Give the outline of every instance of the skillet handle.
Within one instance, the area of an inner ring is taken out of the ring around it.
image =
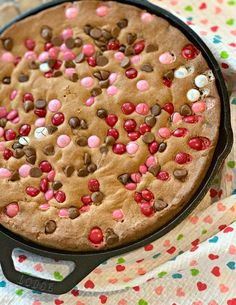
[[[73,271],[63,280],[59,282],[40,278],[22,273],[16,270],[12,259],[12,251],[18,246],[5,236],[3,239],[4,234],[0,231],[0,261],[4,276],[11,282],[18,285],[34,290],[50,294],[60,295],[66,293],[72,289],[82,280],[94,269],[108,258],[108,254],[102,254],[95,257],[92,255],[71,255],[69,259],[62,255],[62,257],[55,254],[55,256],[49,256],[55,259],[60,259],[73,261],[75,263],[75,267]],[[47,256],[43,251],[37,251],[37,255]],[[26,248],[23,245],[22,249]]]

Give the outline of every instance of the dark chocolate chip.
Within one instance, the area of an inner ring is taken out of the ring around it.
[[[158,212],[161,211],[167,207],[168,205],[167,203],[160,199],[156,199],[154,202],[153,206],[156,212],[157,210]]]
[[[164,142],[160,143],[159,146],[158,151],[160,152],[164,152],[166,150],[167,144]]]
[[[102,35],[102,31],[98,28],[93,28],[92,30],[91,28],[89,35],[94,39],[99,39]]]
[[[80,119],[77,117],[71,117],[68,122],[71,128],[74,129],[80,126]]]
[[[175,169],[173,173],[174,177],[179,180],[184,180],[184,178],[186,178],[188,174],[188,171],[185,169]]]
[[[11,78],[7,76],[8,77],[4,77],[2,80],[2,83],[5,84],[10,84],[11,82]]]
[[[114,229],[108,228],[106,231],[105,238],[106,244],[109,245],[109,246],[114,244],[118,242],[119,240],[119,236],[112,230]]]
[[[153,66],[149,64],[143,64],[145,65],[141,66],[141,70],[148,73],[153,72]]]
[[[52,184],[52,189],[54,190],[58,190],[62,187],[62,183],[59,181],[53,181]]]
[[[127,57],[123,57],[125,58],[121,61],[120,66],[123,68],[128,68],[130,65],[130,59]]]
[[[107,148],[106,144],[104,144],[100,146],[100,149],[99,149],[102,154],[107,154],[108,152],[108,146]]]
[[[75,64],[72,60],[67,60],[69,61],[66,61],[64,65],[65,65],[66,68],[75,68],[76,65]]]
[[[102,88],[108,88],[110,84],[109,80],[107,79],[108,80],[103,80],[99,81],[99,86]]]
[[[34,109],[34,103],[32,101],[28,100],[26,100],[23,104],[24,111],[27,113]]]
[[[152,115],[157,116],[161,113],[161,106],[158,104],[156,104],[151,107],[151,111]]]
[[[53,145],[49,144],[50,145],[45,146],[43,149],[44,154],[48,156],[51,156],[55,154],[55,150]]]
[[[18,81],[21,82],[27,82],[29,80],[29,76],[24,74],[20,74],[18,77]]]
[[[30,169],[29,175],[34,178],[38,178],[42,176],[42,172],[40,168],[36,167],[34,167]]]
[[[30,61],[28,64],[29,69],[35,70],[39,68],[39,64],[34,61]]]
[[[88,129],[88,124],[86,120],[82,119],[80,122],[80,128],[84,130]]]
[[[41,109],[45,108],[47,105],[46,101],[41,99],[38,99],[35,103],[36,108]]]
[[[88,165],[87,169],[89,173],[92,173],[96,171],[97,169],[97,165],[93,163],[92,163]]]
[[[98,109],[96,114],[97,114],[98,117],[102,119],[106,118],[108,114],[106,110],[104,109]]]
[[[95,87],[97,88],[93,88],[91,91],[92,98],[93,97],[95,97],[101,94],[102,94],[102,89],[99,87]]]
[[[86,25],[85,25],[83,29],[86,34],[89,35],[92,28],[92,26],[88,24]]]
[[[36,155],[36,151],[33,147],[27,146],[24,147],[24,152],[27,157],[34,155]]]
[[[191,107],[187,104],[185,104],[181,106],[180,109],[180,114],[184,116],[188,116],[192,114],[192,112]]]
[[[23,145],[18,142],[14,142],[12,146],[12,147],[14,150],[19,148],[20,149],[24,148],[23,147]]]
[[[143,142],[147,144],[148,144],[152,143],[155,139],[155,135],[153,133],[149,132],[148,132],[144,134],[142,138]]]
[[[18,159],[22,158],[25,154],[23,149],[18,148],[13,151],[13,156],[17,159]]]
[[[107,30],[103,29],[102,31],[102,35],[106,40],[110,40],[112,38],[112,34]]]
[[[124,174],[123,174],[119,176],[118,175],[118,180],[124,185],[125,185],[129,182],[130,178],[130,175],[126,173]]]
[[[58,129],[58,127],[50,125],[46,126],[47,129],[49,134],[51,135],[57,131]]]
[[[96,62],[97,62],[97,66],[104,66],[108,64],[109,60],[104,56],[98,56]]]
[[[163,78],[170,80],[173,80],[174,78],[174,74],[173,70],[171,70],[167,72],[163,75]]]
[[[27,156],[26,159],[27,162],[33,165],[35,164],[36,160],[36,155],[30,155],[32,156]]]
[[[77,175],[80,177],[85,177],[89,175],[89,173],[87,169],[88,168],[82,168],[77,171]]]
[[[57,226],[55,221],[51,220],[50,219],[47,223],[46,221],[45,228],[45,233],[47,234],[51,234],[56,230]]]
[[[9,38],[2,39],[2,44],[5,50],[10,51],[12,50],[13,46],[13,41],[12,39],[8,37]]]
[[[58,47],[62,45],[63,44],[63,40],[60,36],[56,36],[52,39],[52,43],[53,45]]]
[[[4,127],[3,128],[5,127],[7,123],[7,119],[5,118],[1,118],[0,121],[0,127]]]
[[[135,33],[128,33],[127,38],[127,43],[130,45],[132,45],[135,41],[137,38],[137,34]]]
[[[128,46],[125,51],[125,55],[128,56],[130,56],[135,54],[134,50],[132,46]]]
[[[150,126],[153,127],[154,127],[156,123],[156,119],[155,116],[150,115],[146,117],[145,118],[145,123]]]
[[[82,39],[79,37],[77,37],[74,39],[74,43],[75,47],[81,47],[83,43]]]
[[[75,46],[74,39],[71,37],[70,37],[65,40],[65,44],[68,49],[73,49]]]
[[[71,77],[70,78],[71,81],[73,82],[77,82],[79,78],[78,74],[77,73],[73,73]]]
[[[117,26],[121,29],[126,28],[128,25],[128,20],[124,18],[125,19],[121,19],[117,24]]]
[[[148,53],[149,53],[153,52],[158,51],[159,48],[158,47],[156,44],[149,44],[148,46],[147,44],[146,51]]]
[[[114,137],[110,136],[107,136],[105,139],[105,141],[106,145],[111,146],[113,146],[115,144],[115,140]]]
[[[87,146],[88,142],[88,141],[87,137],[83,136],[82,136],[76,140],[76,142],[79,146],[83,147]]]
[[[91,164],[91,155],[90,154],[86,152],[84,155],[84,164],[87,165]]]
[[[110,72],[105,70],[101,70],[100,72],[101,76],[101,80],[107,80],[109,78],[110,74]]]
[[[84,53],[80,53],[76,58],[75,61],[76,63],[80,63],[84,61],[85,60],[85,56]]]
[[[119,52],[125,53],[126,47],[126,46],[122,44],[119,49]]]
[[[158,165],[153,165],[148,168],[148,172],[149,172],[154,176],[156,177],[160,170],[160,166]]]
[[[73,166],[68,165],[68,167],[67,165],[64,169],[64,172],[66,177],[71,177],[74,171],[75,170]]]
[[[72,208],[71,206],[68,210],[70,220],[71,219],[76,219],[80,214],[80,212],[78,208],[72,206]]]
[[[14,171],[12,174],[12,175],[9,180],[13,182],[20,180],[20,176],[18,171]]]
[[[92,201],[95,203],[100,203],[102,202],[104,198],[104,194],[103,193],[98,191],[99,192],[93,192],[91,196]]]
[[[114,27],[111,32],[112,36],[115,38],[117,38],[119,36],[121,29],[118,27]]]
[[[40,33],[42,38],[46,40],[46,41],[50,41],[52,37],[52,29],[48,26],[44,26],[41,28],[41,32]]]
[[[99,71],[97,71],[93,73],[93,76],[99,80],[102,80],[101,72]]]
[[[53,77],[58,77],[62,76],[63,73],[60,71],[54,71],[53,73]]]

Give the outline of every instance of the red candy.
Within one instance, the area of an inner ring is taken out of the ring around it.
[[[112,136],[116,141],[119,137],[119,133],[118,130],[114,128],[110,128],[107,133],[107,136]]]
[[[47,112],[46,109],[35,109],[34,112],[38,117],[45,117]]]
[[[165,86],[169,88],[170,88],[172,84],[172,80],[164,77],[162,81]]]
[[[134,195],[134,200],[138,203],[140,203],[141,202],[143,198],[141,193],[139,192],[135,192]]]
[[[14,65],[17,66],[21,60],[22,58],[20,56],[16,56],[14,61]]]
[[[48,179],[46,178],[42,178],[40,182],[40,190],[45,193],[47,192],[49,186]]]
[[[134,121],[136,120],[130,119],[129,119],[125,121],[123,125],[124,129],[128,132],[130,132],[134,131],[137,125],[138,124]]]
[[[187,123],[193,124],[199,122],[199,121],[201,118],[201,116],[193,115],[189,116],[185,116],[183,119],[184,122]]]
[[[112,148],[113,152],[116,154],[121,155],[125,153],[126,151],[126,147],[125,145],[121,143],[116,143],[118,144],[114,144]]]
[[[107,47],[108,50],[118,50],[120,47],[120,42],[117,40],[112,40],[108,42]]]
[[[13,153],[10,149],[6,148],[5,148],[3,152],[3,156],[4,160],[9,160],[13,155]]]
[[[88,237],[90,241],[94,244],[99,244],[103,242],[103,233],[101,229],[97,227],[95,227],[92,229],[91,230]]]
[[[111,127],[115,126],[116,122],[117,124],[118,118],[117,116],[113,114],[109,114],[106,118],[105,120],[107,124]]]
[[[81,200],[84,205],[90,205],[92,203],[92,199],[90,195],[85,195],[81,197]]]
[[[58,126],[60,125],[64,122],[65,118],[63,113],[59,112],[55,113],[52,117],[51,120],[53,124],[53,125]]]
[[[25,125],[21,125],[21,127],[19,129],[19,134],[23,136],[28,136],[29,132],[30,134],[31,126],[27,124],[23,124]]]
[[[91,192],[95,192],[99,191],[99,189],[100,185],[98,180],[96,179],[90,179],[88,182],[88,187]]]
[[[51,71],[46,72],[44,74],[45,78],[51,78],[53,76],[53,72]]]
[[[154,198],[153,194],[150,190],[146,189],[144,190],[143,190],[141,194],[144,200],[145,199],[147,201],[149,201],[153,199]]]
[[[45,161],[41,161],[39,165],[39,167],[43,173],[44,172],[49,173],[52,169],[52,167],[50,163],[48,161],[44,160]]]
[[[195,150],[199,151],[207,149],[211,145],[211,141],[208,138],[204,137],[195,137],[191,139],[190,139],[188,143],[189,147]]]
[[[190,44],[186,45],[182,50],[182,55],[185,59],[190,60],[190,59],[194,59],[200,52],[194,45]]]
[[[32,186],[28,186],[26,189],[26,193],[30,196],[32,197],[36,197],[40,192],[40,190]]]
[[[188,154],[183,152],[180,152],[176,154],[175,158],[175,162],[179,164],[184,164],[192,161],[192,157]]]
[[[156,141],[153,142],[148,145],[149,152],[152,154],[154,154],[158,151],[159,145]]]
[[[34,40],[30,39],[26,39],[24,43],[26,48],[30,51],[34,50],[36,44]]]
[[[138,55],[139,54],[144,50],[145,46],[145,45],[144,41],[140,41],[136,43],[135,42],[134,48],[133,46],[135,54]]]
[[[143,214],[148,217],[152,216],[154,212],[154,210],[152,206],[148,203],[143,203],[140,205],[140,209],[142,213]]]
[[[55,70],[61,69],[60,68],[63,62],[60,60],[56,60],[55,65],[54,63],[53,67]]]
[[[93,57],[88,57],[87,60],[87,64],[88,62],[89,66],[95,67],[97,64],[96,59]]]
[[[16,135],[15,131],[14,131],[11,129],[7,129],[6,131],[5,129],[4,136],[5,140],[8,141],[14,140],[16,137]]]
[[[139,131],[143,136],[146,132],[150,132],[151,130],[151,126],[150,126],[145,123],[144,123],[140,125],[139,127]]]
[[[166,103],[163,108],[163,109],[171,115],[173,114],[174,110],[174,105],[171,103]]]
[[[164,171],[160,171],[157,175],[157,179],[164,181],[165,181],[169,180],[170,176],[169,176],[168,172]]]
[[[121,108],[121,109],[124,114],[128,115],[132,114],[135,110],[135,105],[133,103],[129,102],[125,103],[124,103]]]
[[[183,137],[187,135],[188,131],[186,128],[177,128],[173,133],[172,135],[176,137]]]
[[[136,131],[132,131],[134,132],[130,132],[128,133],[128,137],[129,137],[131,141],[135,141],[141,136],[140,132]]]
[[[136,78],[138,74],[137,70],[134,68],[130,68],[126,70],[125,74],[127,78],[132,79]]]
[[[25,94],[24,94],[23,98],[23,102],[30,100],[30,101],[34,101],[33,95],[31,93],[27,93]]]
[[[44,46],[44,51],[49,51],[49,49],[51,49],[54,45],[50,42],[46,42]]]
[[[62,191],[57,191],[54,195],[54,197],[58,203],[62,203],[66,200],[66,196],[64,192]]]

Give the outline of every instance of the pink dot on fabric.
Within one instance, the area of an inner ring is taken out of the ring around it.
[[[47,201],[53,198],[54,193],[53,190],[49,189],[51,190],[48,190],[45,194],[45,198]]]
[[[45,210],[49,209],[50,205],[47,203],[43,203],[45,204],[41,204],[39,207],[40,209]]]
[[[63,39],[66,40],[68,38],[73,37],[73,30],[71,28],[67,28],[63,30],[62,35]]]
[[[141,181],[141,174],[139,173],[132,173],[131,175],[131,179],[136,183],[140,183]]]
[[[59,212],[59,216],[62,217],[68,217],[69,215],[69,213],[67,209],[60,209]]]
[[[175,60],[175,59],[170,52],[166,52],[162,54],[161,54],[159,58],[159,61],[163,64],[170,64],[174,62]]]
[[[0,142],[0,151],[4,151],[5,147],[5,141],[1,141],[3,142]]]
[[[18,172],[19,170],[19,175],[24,178],[28,176],[31,168],[32,167],[27,164],[23,164],[19,169]]]
[[[17,90],[13,90],[10,94],[10,100],[14,100],[17,95]]]
[[[18,116],[12,120],[10,121],[14,124],[18,124],[20,121],[20,117]]]
[[[17,215],[19,211],[19,207],[17,203],[15,202],[13,202],[9,204],[6,207],[6,215],[12,218],[16,216]]]
[[[48,173],[47,177],[50,182],[53,182],[55,178],[56,174],[57,173],[53,170],[52,170]]]
[[[109,80],[111,86],[117,79],[117,73],[111,73],[109,77]]]
[[[64,148],[70,144],[71,140],[69,136],[67,135],[60,135],[57,139],[57,144],[60,148]]]
[[[114,55],[114,58],[117,60],[121,62],[124,58],[125,57],[124,53],[120,52],[116,52]]]
[[[84,46],[83,44],[82,52],[83,54],[89,57],[93,55],[94,54],[96,50],[94,46],[95,45],[89,44],[85,44]]]
[[[116,209],[118,210],[114,210],[112,214],[113,219],[118,221],[123,219],[124,218],[124,214],[122,210],[120,209]]]
[[[94,84],[94,79],[91,77],[84,77],[81,81],[81,85],[86,88],[89,88],[93,86]]]
[[[76,71],[74,68],[68,68],[65,70],[65,74],[68,78],[72,77],[73,74],[77,72]]]
[[[88,138],[88,146],[91,148],[95,148],[99,147],[100,143],[100,138],[95,135],[91,136]]]
[[[49,53],[45,51],[46,52],[42,52],[39,56],[38,58],[39,62],[43,63],[47,61],[48,59],[49,61]]]
[[[1,126],[0,128],[0,136],[1,138],[4,134],[4,130]]]
[[[0,168],[0,179],[3,179],[11,177],[11,171],[7,170],[9,169],[4,168]]]
[[[64,52],[64,53],[63,57],[65,61],[72,60],[73,60],[77,57],[76,56],[72,51],[68,51]]]
[[[116,93],[117,95],[118,89],[117,87],[112,85],[113,86],[108,87],[107,90],[107,94],[111,96],[114,96]]]
[[[131,191],[136,189],[137,187],[138,186],[134,183],[129,183],[125,185],[125,187],[126,189]]]
[[[68,19],[73,19],[77,17],[79,12],[79,11],[78,7],[68,7],[67,9],[66,7],[65,13],[65,17]]]
[[[204,101],[201,101],[194,103],[192,106],[193,113],[194,112],[196,113],[203,112],[206,110],[206,103]]]
[[[93,105],[95,101],[94,97],[91,97],[87,99],[85,103],[87,107],[88,106],[89,107]]]
[[[109,10],[107,6],[102,5],[100,6],[96,9],[96,12],[98,16],[103,17],[107,15]]]
[[[171,132],[168,128],[164,127],[162,129],[161,127],[158,131],[159,136],[166,139],[170,137],[171,136]]]
[[[49,101],[48,105],[48,109],[52,112],[57,112],[61,107],[61,102],[57,99],[53,99]]]
[[[131,58],[131,62],[134,64],[138,64],[140,62],[141,58],[141,56],[140,55],[136,55]]]
[[[127,153],[131,155],[135,154],[138,150],[139,149],[139,145],[135,142],[129,142],[126,146]]]
[[[8,62],[12,62],[13,63],[15,59],[13,55],[11,54],[13,53],[8,52],[4,52],[1,56],[1,61]]]
[[[149,89],[149,85],[147,81],[145,80],[141,80],[137,82],[137,89],[140,91],[147,91]]]
[[[142,115],[147,115],[149,111],[149,106],[145,103],[139,103],[136,107],[135,111],[139,114]]]
[[[174,114],[173,112],[171,119],[172,117],[172,122],[175,123],[181,122],[182,120],[182,115],[181,117],[180,113],[176,112]]]
[[[24,58],[29,61],[36,61],[37,59],[37,54],[33,51],[28,51],[24,54]]]
[[[143,164],[144,165],[140,165],[139,168],[139,170],[141,174],[146,174],[148,169],[147,170],[147,166]]]
[[[0,106],[0,118],[2,118],[6,117],[7,113],[6,107],[2,106],[1,108]]]
[[[6,118],[8,119],[6,120],[11,120],[15,119],[18,115],[18,110],[14,109],[12,110],[8,113]]]
[[[146,165],[148,168],[153,165],[157,165],[157,160],[155,156],[149,156],[146,161]]]

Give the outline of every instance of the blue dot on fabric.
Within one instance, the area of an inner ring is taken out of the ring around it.
[[[228,262],[227,265],[229,269],[234,270],[236,269],[236,263],[231,261],[232,262]]]
[[[212,237],[214,238],[209,239],[209,243],[217,243],[219,238],[216,236]]]
[[[182,274],[178,273],[174,274],[171,276],[175,279],[181,279],[182,278]]]
[[[2,288],[6,287],[6,282],[4,281],[0,281],[0,288]]]

